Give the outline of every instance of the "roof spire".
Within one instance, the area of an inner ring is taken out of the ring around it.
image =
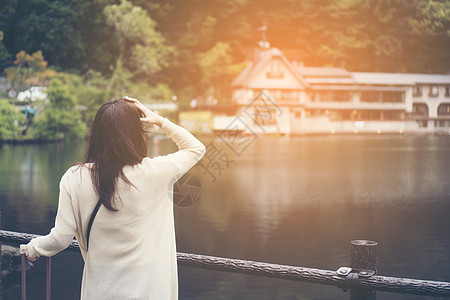
[[[270,48],[270,44],[267,40],[267,34],[266,36],[267,30],[267,23],[265,22],[263,22],[263,26],[258,28],[258,31],[261,31],[261,39],[258,43],[259,47],[263,49],[267,49]]]

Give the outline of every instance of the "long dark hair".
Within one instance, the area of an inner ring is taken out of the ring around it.
[[[116,189],[116,181],[119,176],[128,184],[132,185],[123,172],[124,165],[134,165],[140,163],[143,158],[147,156],[147,135],[142,126],[140,120],[142,114],[135,104],[129,102],[123,99],[119,99],[110,101],[102,105],[97,112],[93,122],[89,139],[89,146],[84,158],[84,164],[89,163],[93,163],[90,171],[93,183],[96,191],[103,205],[109,209],[114,211],[118,210],[113,203],[113,199]]]

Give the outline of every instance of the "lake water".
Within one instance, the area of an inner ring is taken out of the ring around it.
[[[356,239],[368,239],[378,242],[379,265],[377,274],[384,275],[450,281],[450,136],[323,136],[319,137],[260,137],[254,141],[238,156],[219,138],[202,138],[205,144],[211,143],[209,148],[223,152],[221,163],[222,170],[214,169],[209,174],[201,167],[194,167],[189,173],[198,178],[203,189],[199,202],[188,208],[175,208],[178,251],[334,270],[349,265],[350,241]],[[5,145],[0,148],[0,203],[2,207],[2,229],[45,234],[52,228],[57,205],[59,179],[71,164],[80,160],[85,150],[85,144]],[[349,299],[347,294],[335,287],[190,268],[179,267],[180,299]],[[53,264],[53,299],[78,299],[83,261],[79,253],[63,252],[54,257]],[[38,260],[35,270],[29,273],[29,299],[43,299],[45,292],[44,260]],[[3,300],[19,299],[18,278],[8,277],[3,282]],[[435,299],[430,297],[377,292],[377,299]],[[158,151],[163,154],[172,152],[176,149],[172,141],[162,140]],[[152,144],[148,147],[152,151],[157,148]]]

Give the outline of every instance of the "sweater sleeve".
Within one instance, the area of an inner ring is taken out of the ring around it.
[[[175,164],[176,170],[175,178],[178,179],[183,175],[191,168],[202,158],[206,151],[206,147],[188,131],[182,127],[175,124],[166,118],[165,118],[163,123],[159,130],[160,133],[164,133],[175,142],[178,147],[178,151],[168,155],[158,157],[154,158],[159,162]]]
[[[32,240],[28,243],[28,248],[30,256],[34,258],[39,255],[42,256],[52,256],[67,248],[72,242],[76,232],[76,224],[72,206],[67,177],[68,172],[65,173],[60,182],[60,190],[57,215],[56,214],[55,225],[48,235],[36,238]]]

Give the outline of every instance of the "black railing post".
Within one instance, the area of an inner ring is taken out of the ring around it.
[[[231,272],[306,282],[330,285],[339,287],[358,288],[362,290],[390,292],[450,298],[450,282],[383,276],[374,274],[376,270],[377,262],[376,247],[377,243],[368,241],[353,241],[352,246],[351,265],[357,268],[342,267],[337,270],[328,270],[304,267],[283,265],[246,260],[177,252],[177,260],[179,265],[209,269],[217,271]],[[0,241],[14,245],[25,244],[39,235],[0,230]],[[66,250],[73,251],[81,251],[76,240]],[[360,270],[359,266],[367,268]],[[359,299],[372,299],[367,297]],[[354,297],[358,296],[355,291]]]
[[[373,241],[363,240],[352,240],[351,244],[350,267],[356,269],[361,269],[377,271],[378,258],[377,253],[377,243]],[[350,300],[376,300],[376,291],[365,290],[358,288],[350,288]]]

